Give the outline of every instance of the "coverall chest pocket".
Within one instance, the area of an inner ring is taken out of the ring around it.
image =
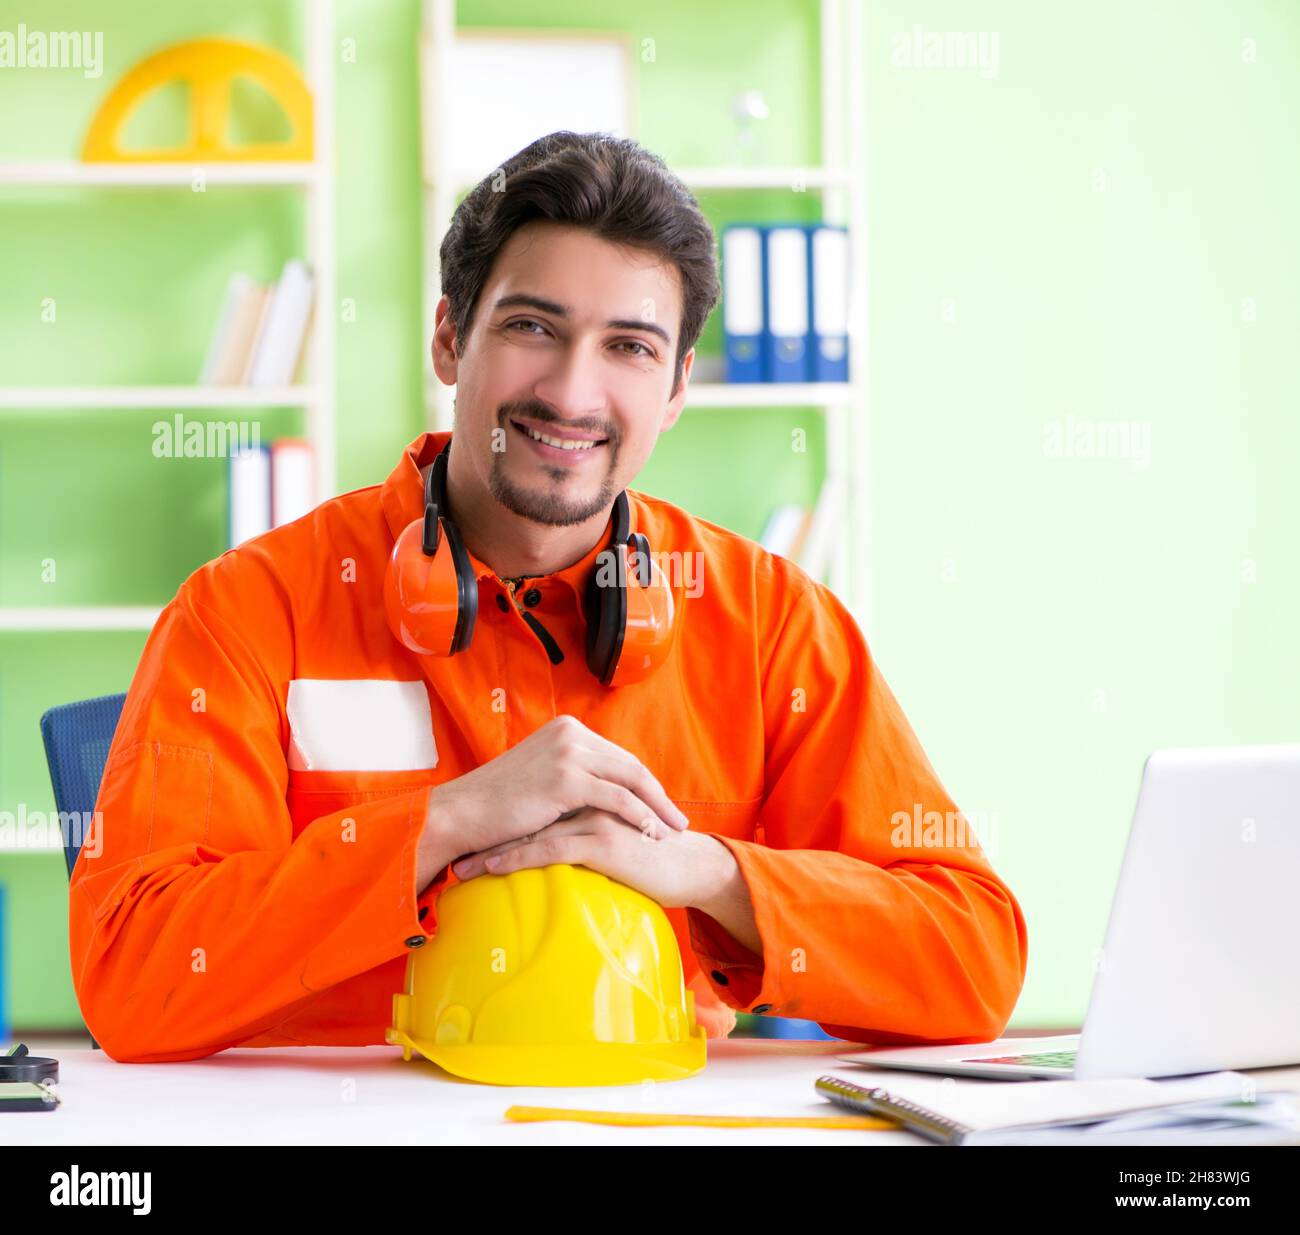
[[[376,771],[311,770],[289,769],[286,799],[295,837],[309,824],[320,817],[363,803],[437,784],[448,778],[446,771],[437,767]]]
[[[762,801],[761,796],[745,801],[694,801],[673,798],[674,802],[689,818],[691,831],[717,834],[744,840],[754,840]]]

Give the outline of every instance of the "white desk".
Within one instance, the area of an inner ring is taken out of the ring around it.
[[[579,1144],[930,1144],[909,1132],[779,1128],[618,1127],[570,1122],[517,1123],[503,1118],[507,1106],[522,1105],[674,1113],[822,1116],[847,1112],[813,1093],[814,1079],[826,1072],[865,1084],[870,1077],[885,1085],[903,1073],[867,1069],[835,1060],[836,1051],[854,1051],[853,1043],[748,1039],[709,1041],[709,1061],[703,1072],[680,1082],[576,1089],[506,1087],[463,1082],[417,1056],[407,1063],[396,1047],[232,1049],[199,1061],[157,1064],[120,1064],[94,1049],[43,1049],[39,1036],[24,1039],[33,1055],[52,1053],[60,1060],[59,1109],[7,1115],[3,1137],[13,1144]],[[1258,1069],[1259,1088],[1300,1089],[1300,1068]],[[965,1079],[958,1084],[1008,1084]]]
[[[824,1116],[849,1113],[813,1093],[813,1083],[821,1073],[868,1076],[867,1071],[833,1059],[836,1050],[853,1050],[853,1044],[749,1039],[710,1041],[707,1068],[686,1080],[655,1084],[590,1088],[509,1087],[463,1082],[417,1056],[407,1063],[397,1047],[232,1049],[199,1061],[156,1064],[118,1064],[97,1050],[43,1049],[39,1036],[24,1038],[32,1054],[54,1054],[60,1063],[58,1110],[7,1115],[4,1137],[18,1144],[672,1144],[726,1144],[925,1143],[905,1132],[802,1129],[714,1129],[683,1126],[628,1128],[570,1122],[517,1123],[503,1118],[508,1105],[524,1105],[647,1112]]]

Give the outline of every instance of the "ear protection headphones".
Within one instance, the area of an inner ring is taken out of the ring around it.
[[[409,523],[394,544],[385,578],[384,595],[388,624],[398,642],[419,655],[452,656],[470,647],[478,611],[478,583],[471,561],[446,499],[446,474],[451,443],[450,438],[431,466],[425,482],[424,516]],[[645,680],[666,658],[672,639],[674,608],[673,592],[652,557],[646,536],[629,532],[630,514],[626,492],[620,492],[613,509],[611,539],[598,556],[584,595],[583,612],[587,628],[586,665],[604,686],[620,686]]]

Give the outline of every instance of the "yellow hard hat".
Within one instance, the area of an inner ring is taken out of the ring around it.
[[[664,910],[647,896],[586,867],[557,864],[499,875],[486,874],[448,887],[437,902],[438,932],[408,958],[405,993],[394,995],[394,1023],[385,1036],[410,1061],[413,1050],[457,1076],[497,1085],[598,1086],[681,1079],[700,1071],[706,1063],[705,1031],[696,1023],[693,992],[686,989],[678,943]]]

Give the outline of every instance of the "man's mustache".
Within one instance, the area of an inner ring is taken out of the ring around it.
[[[503,428],[513,418],[532,420],[540,424],[550,423],[561,424],[567,429],[593,433],[609,440],[612,445],[617,443],[617,433],[611,426],[588,420],[569,420],[556,416],[544,405],[537,403],[517,404],[504,405],[499,414]]]

